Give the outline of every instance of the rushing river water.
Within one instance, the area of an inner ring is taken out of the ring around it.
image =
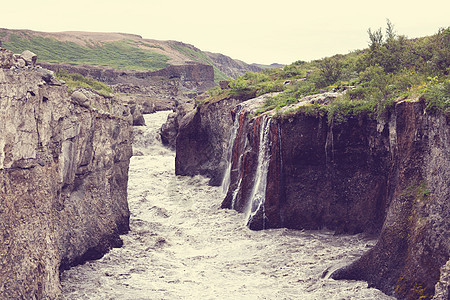
[[[375,241],[366,239],[361,235],[346,235],[334,236],[330,231],[301,231],[282,229],[251,231],[244,225],[246,216],[233,210],[219,209],[223,196],[221,188],[207,186],[207,179],[200,177],[178,177],[174,175],[174,163],[175,153],[161,146],[158,137],[158,129],[166,119],[168,112],[161,112],[146,116],[147,127],[136,127],[137,136],[130,165],[128,193],[131,216],[130,222],[131,232],[122,236],[124,247],[113,249],[100,260],[88,262],[64,272],[61,277],[64,299],[272,299],[394,299],[375,289],[368,288],[366,282],[348,281],[335,281],[328,278],[329,272],[352,261],[373,246]]]

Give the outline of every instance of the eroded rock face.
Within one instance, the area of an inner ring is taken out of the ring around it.
[[[10,64],[1,64],[0,73],[0,282],[0,299],[55,299],[60,291],[59,274],[61,270],[89,259],[98,258],[111,248],[122,245],[119,235],[129,229],[129,214],[127,202],[127,187],[129,159],[131,155],[131,129],[132,117],[127,108],[116,104],[109,112],[109,100],[102,97],[80,92],[70,99],[66,86],[47,84],[40,69],[22,69],[10,70]],[[96,110],[89,105],[95,101]]]
[[[209,176],[211,179],[210,183],[213,185],[220,185],[222,180],[225,164],[224,158],[229,138],[229,130],[233,122],[230,110],[240,101],[235,99],[229,99],[206,105],[186,112],[182,119],[177,121],[178,125],[178,133],[176,139],[176,149],[175,170],[177,175],[195,175],[199,174]]]
[[[435,289],[435,294],[433,298],[433,300],[445,300],[450,298],[450,259],[441,269],[440,279],[438,283],[436,284]]]
[[[258,72],[262,70],[260,67],[254,65],[250,65],[244,62],[237,60],[231,58],[222,54],[217,53],[205,52],[205,53],[223,73],[232,78],[235,78],[239,76],[243,75],[248,72]]]
[[[340,124],[329,124],[325,116],[309,116],[299,113],[286,116],[251,117],[258,99],[252,99],[235,107],[233,103],[212,104],[187,115],[183,120],[177,139],[177,167],[181,174],[193,175],[197,172],[212,176],[225,173],[224,154],[230,142],[232,149],[229,188],[222,206],[247,213],[250,229],[281,227],[304,229],[332,229],[339,233],[352,233],[363,232],[381,235],[377,245],[353,264],[334,273],[333,278],[367,280],[369,284],[401,299],[431,298],[440,276],[440,268],[449,260],[450,246],[449,204],[450,186],[450,144],[449,115],[427,113],[423,102],[399,102],[384,119],[378,121],[363,115]],[[264,193],[255,194],[255,182],[260,181],[257,174],[260,157],[267,157],[267,166]],[[233,136],[233,140],[226,142],[226,136]],[[254,202],[263,195],[263,202]],[[268,154],[259,155],[263,148]],[[261,137],[264,131],[267,139]],[[264,148],[261,143],[268,143]]]
[[[84,65],[76,65],[62,64],[41,62],[38,64],[47,69],[57,72],[62,69],[72,73],[77,73],[94,78],[100,81],[111,85],[118,84],[132,84],[140,86],[149,86],[153,80],[168,79],[179,79],[182,83],[195,82],[199,84],[212,82],[214,87],[214,70],[212,66],[198,63],[190,63],[183,65],[177,65],[169,66],[163,69],[155,71],[138,71],[120,70],[107,67]]]
[[[401,102],[396,105],[390,124],[391,129],[392,156],[391,169],[388,175],[389,206],[378,243],[360,259],[349,266],[335,272],[332,277],[336,279],[362,279],[389,294],[393,294],[400,299],[429,299],[433,296],[436,284],[440,278],[440,268],[449,260],[450,246],[450,205],[449,201],[450,189],[450,143],[449,116],[429,114],[425,112],[423,103],[415,103]]]

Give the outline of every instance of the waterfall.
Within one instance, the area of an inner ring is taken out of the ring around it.
[[[330,280],[328,275],[340,266],[346,265],[367,251],[367,247],[375,245],[376,240],[369,240],[363,235],[336,235],[331,231],[318,231],[274,229],[263,233],[249,230],[244,225],[243,214],[228,209],[217,209],[221,201],[221,188],[207,185],[208,179],[201,176],[176,176],[174,167],[175,153],[163,147],[158,138],[159,127],[166,121],[169,112],[159,112],[144,116],[147,126],[135,127],[134,148],[136,155],[131,158],[129,171],[128,196],[131,232],[121,236],[124,242],[123,248],[114,248],[100,260],[90,261],[61,273],[62,293],[61,300],[84,299],[98,300],[109,299],[184,299],[188,300],[207,299],[310,299],[396,300],[368,286],[366,282]],[[255,128],[254,155],[257,160],[259,149],[260,162],[268,162],[269,154],[277,155],[275,136],[271,136],[272,145],[268,140],[269,130],[269,120],[258,119]],[[249,150],[251,141],[246,138],[241,148],[237,140],[235,148]],[[253,187],[253,176],[248,175],[249,190]],[[238,167],[236,151],[233,168]],[[246,174],[239,174],[238,179],[246,178]],[[279,143],[283,133],[279,130]],[[271,134],[277,134],[272,126]],[[261,166],[259,172],[268,169]],[[246,184],[244,179],[241,188]]]
[[[247,216],[247,224],[249,224],[260,209],[262,208],[263,218],[263,228],[264,230],[265,214],[264,209],[264,205],[266,193],[267,179],[267,175],[269,166],[270,158],[270,142],[269,135],[271,122],[271,118],[266,117],[268,116],[263,116],[260,124],[259,143],[258,155],[257,168],[255,175],[254,183],[250,198],[249,198],[247,210],[246,212]]]
[[[234,121],[230,137],[228,146],[227,151],[226,161],[227,167],[224,174],[221,186],[221,189],[225,195],[227,193],[231,182],[231,173],[233,161],[233,151],[238,131],[240,127],[240,117],[242,110],[243,110],[241,106],[236,107],[236,112]]]

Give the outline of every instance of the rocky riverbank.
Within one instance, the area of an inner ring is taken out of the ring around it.
[[[254,229],[281,227],[301,229],[331,229],[338,233],[366,233],[379,235],[378,243],[360,259],[348,267],[335,272],[332,276],[337,279],[361,279],[391,295],[402,299],[431,298],[440,277],[440,269],[449,259],[450,246],[449,229],[450,135],[448,115],[428,113],[422,101],[401,101],[382,119],[377,120],[363,114],[340,124],[328,123],[326,116],[298,114],[267,115],[254,117],[254,108],[265,99],[257,98],[236,105],[239,101],[230,98],[199,107],[187,114],[181,122],[177,140],[176,172],[185,175],[205,174],[212,178],[211,183],[218,185],[224,181],[227,194],[222,205],[246,213],[248,225]]]
[[[131,151],[132,116],[128,108],[87,90],[80,90],[69,96],[65,85],[54,78],[52,72],[34,65],[36,59],[28,59],[24,56],[13,56],[12,52],[0,48],[0,240],[0,299],[55,299],[60,293],[59,274],[61,270],[90,259],[98,258],[111,248],[122,244],[119,234],[127,232],[129,228],[129,213],[127,201],[128,168]]]

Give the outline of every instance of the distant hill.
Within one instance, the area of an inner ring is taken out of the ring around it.
[[[66,63],[76,65],[82,64],[106,66],[118,69],[156,71],[171,65],[181,65],[192,62],[196,62],[210,65],[214,67],[216,81],[234,78],[247,72],[262,70],[259,66],[251,65],[221,54],[205,52],[191,45],[175,41],[164,41],[145,39],[138,35],[119,33],[71,32],[61,32],[55,33],[39,32],[28,30],[20,30],[0,29],[0,39],[3,47],[16,53],[20,53],[25,50],[30,50],[38,55],[38,60],[43,62],[60,63]]]
[[[262,69],[279,68],[283,68],[285,65],[277,63],[273,63],[270,65],[258,64],[254,63],[251,65]]]

